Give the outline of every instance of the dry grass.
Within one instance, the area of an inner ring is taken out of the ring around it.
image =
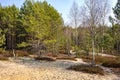
[[[53,57],[57,57],[59,55],[51,53],[46,53],[48,54],[44,54],[44,56]]]
[[[96,55],[95,58],[95,63],[98,64],[102,64],[102,66],[113,68],[120,68],[120,57],[119,56],[115,58],[116,57],[110,57],[100,56]],[[81,55],[80,57],[82,58],[84,62],[91,62],[92,60],[92,55],[86,56],[88,55]]]
[[[113,68],[120,68],[120,62],[116,61],[107,61],[103,63],[102,62],[102,66]]]
[[[1,55],[0,56],[0,60],[4,61],[8,60],[8,58]]]
[[[16,50],[15,52],[18,57],[30,56],[29,55],[31,54],[27,52],[28,51]]]
[[[3,56],[6,57],[12,57],[13,55],[11,51],[6,51],[0,54]]]
[[[26,51],[19,50],[15,50],[15,53],[17,57],[21,57],[28,56],[31,54]],[[13,57],[13,52],[11,51],[6,51],[0,54],[3,55],[5,57]]]
[[[112,68],[112,70],[115,74],[120,75],[120,68]]]
[[[70,60],[77,61],[75,58],[71,57],[66,54],[61,53],[57,54],[48,53],[48,54],[41,55],[49,58],[51,58],[51,57],[56,59],[57,60]]]
[[[35,60],[39,60],[48,61],[56,61],[54,58],[50,57],[35,57]]]
[[[115,61],[116,59],[117,58],[109,57],[105,57],[97,55],[95,57],[95,62],[98,64],[100,64],[107,61]],[[87,55],[89,56],[85,55],[81,55],[80,58],[84,59],[82,60],[86,62],[91,62],[92,60],[92,55]]]
[[[60,60],[68,60],[77,61],[77,59],[70,57],[58,57],[55,59]]]
[[[61,54],[66,54],[66,51],[64,50],[59,50],[58,52]]]
[[[71,66],[68,68],[66,68],[70,70],[81,71],[85,73],[96,74],[104,75],[104,70],[101,68],[97,66],[86,65],[84,64],[82,65],[75,65]]]

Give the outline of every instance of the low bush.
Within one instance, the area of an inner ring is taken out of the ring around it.
[[[83,65],[75,65],[71,66],[68,68],[66,69],[72,70],[86,72],[84,73],[97,74],[104,75],[104,70],[101,68],[97,66],[94,66],[82,64]]]
[[[50,61],[57,61],[53,58],[49,57],[35,57],[35,60],[39,60]]]

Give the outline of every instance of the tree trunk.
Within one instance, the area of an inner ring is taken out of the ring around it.
[[[94,43],[94,39],[92,39],[92,58],[93,56],[92,61],[92,65],[95,65],[95,52],[94,48],[95,44]]]
[[[16,56],[14,48],[12,51],[14,59],[16,59]]]
[[[104,48],[102,46],[102,53],[104,53]]]
[[[9,50],[13,50],[15,47],[16,43],[15,36],[10,33],[10,32],[11,31],[7,32],[5,36],[6,40],[6,49]]]

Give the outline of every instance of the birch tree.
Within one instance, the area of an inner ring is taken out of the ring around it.
[[[90,33],[91,37],[91,43],[93,59],[92,64],[96,63],[95,62],[95,46],[96,48],[95,43],[96,29],[96,27],[98,27],[100,23],[101,25],[102,21],[104,23],[105,22],[106,10],[106,3],[108,2],[104,2],[104,3],[100,0],[85,0],[85,5],[83,6],[86,12],[85,19],[86,23],[89,28]],[[104,22],[103,20],[104,18]]]
[[[76,2],[73,2],[72,6],[69,13],[69,17],[71,25],[75,28],[75,43],[78,47],[78,36],[77,29],[80,24],[80,16],[79,11],[80,13],[78,5]]]

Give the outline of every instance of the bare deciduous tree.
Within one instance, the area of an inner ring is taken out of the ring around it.
[[[70,10],[69,14],[70,22],[73,27],[75,27],[75,44],[78,45],[78,41],[77,34],[78,36],[77,29],[77,28],[80,24],[80,18],[79,14],[80,16],[79,11],[80,13],[78,6],[79,5],[75,2],[73,2],[73,4]]]
[[[106,20],[108,16],[107,16],[109,12],[109,5],[108,0],[100,0],[99,8],[100,12],[99,15],[100,13],[100,18],[101,22],[100,20],[101,29],[101,33],[102,35],[100,36],[104,36],[105,31],[104,33],[105,30],[105,26],[107,22]],[[104,46],[102,46],[102,49],[101,51],[103,54],[104,50]],[[102,42],[104,42],[104,37],[103,40]]]
[[[83,15],[85,16],[83,21],[85,22],[90,29],[89,28],[91,36],[92,48],[93,59],[92,63],[94,64],[95,58],[95,49],[94,51],[95,47],[95,42],[96,28],[97,27],[101,24],[101,25],[105,25],[105,21],[108,9],[108,5],[107,2],[109,1],[105,0],[85,0],[85,5],[83,6],[86,12],[87,13]]]

